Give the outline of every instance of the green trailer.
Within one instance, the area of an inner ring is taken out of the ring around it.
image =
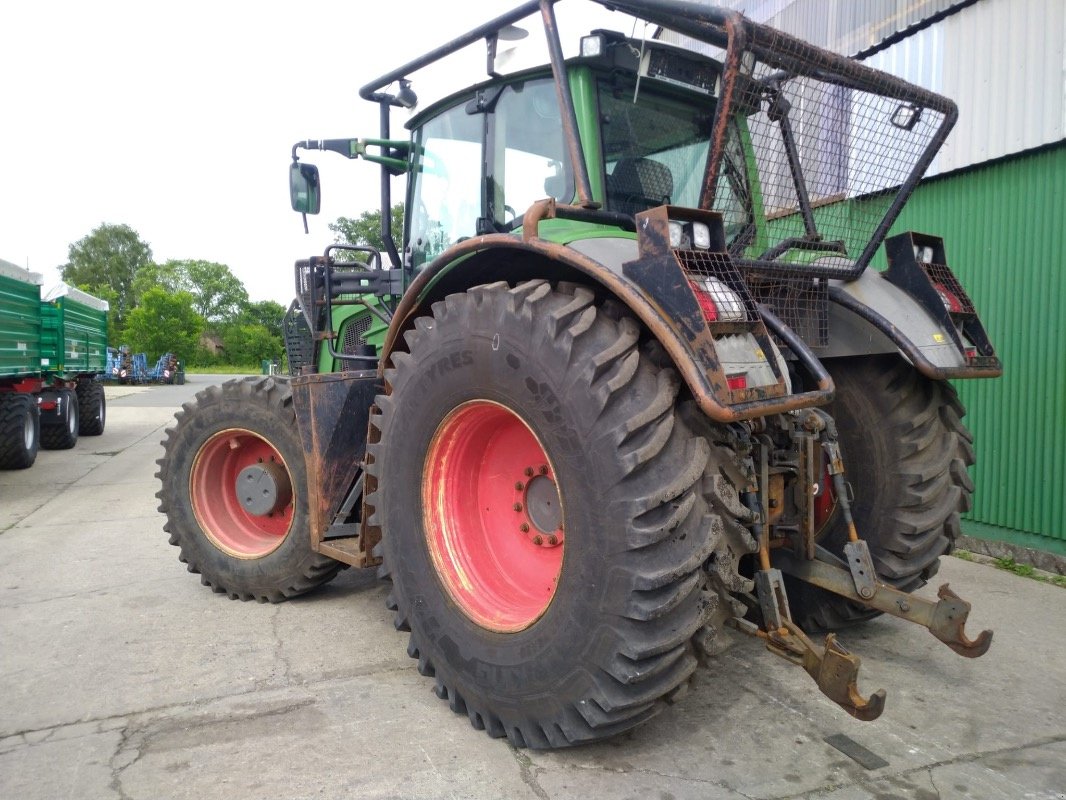
[[[41,299],[41,276],[6,261],[0,261],[0,469],[26,468],[33,464],[39,447],[69,450],[81,435],[100,435],[103,431],[107,412],[101,380],[106,361],[107,302],[62,284]]]

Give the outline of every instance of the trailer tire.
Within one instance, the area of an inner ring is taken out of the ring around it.
[[[939,569],[939,556],[951,552],[961,531],[960,514],[970,510],[974,485],[966,470],[974,463],[973,437],[961,420],[966,412],[949,382],[929,380],[896,355],[831,360],[826,362],[838,390],[829,410],[837,424],[846,475],[856,494],[852,508],[859,536],[867,541],[880,579],[908,593],[924,585]],[[845,627],[879,616],[880,612],[790,578],[787,589],[793,614],[801,626],[823,630]],[[839,512],[830,517],[821,544],[840,555],[848,535]]]
[[[161,483],[159,511],[168,516],[164,529],[190,572],[199,573],[203,584],[234,599],[278,602],[307,592],[331,580],[344,565],[313,550],[310,542],[307,497],[307,475],[288,381],[252,376],[202,390],[176,414],[177,425],[167,429],[157,476]],[[247,511],[242,502],[253,499],[237,489],[240,480],[249,480],[270,493],[269,508]]]
[[[60,418],[41,425],[41,445],[44,449],[55,450],[71,449],[76,445],[80,432],[80,418],[79,399],[73,390],[63,388],[55,391],[62,410]]]
[[[505,283],[478,286],[434,304],[406,335],[408,352],[394,352],[384,378],[390,394],[378,396],[368,452],[368,510],[382,534],[383,576],[394,582],[388,602],[398,629],[411,631],[408,650],[423,675],[436,677],[435,693],[492,737],[506,736],[515,747],[562,747],[606,738],[639,725],[659,712],[687,686],[697,663],[692,640],[719,604],[704,567],[716,556],[724,525],[701,491],[705,469],[720,453],[688,428],[678,410],[679,380],[672,368],[658,368],[641,348],[639,325],[609,302],[597,307],[588,288],[537,280],[510,287]]]
[[[80,421],[80,434],[86,436],[94,436],[101,435],[104,431],[106,420],[106,398],[103,384],[95,380],[78,382],[77,393]]]
[[[23,469],[31,467],[35,461],[40,445],[40,418],[35,395],[12,393],[0,393],[0,469]]]

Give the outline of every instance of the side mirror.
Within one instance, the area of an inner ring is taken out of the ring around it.
[[[319,214],[321,200],[318,168],[314,164],[295,162],[290,165],[289,177],[291,205],[293,210],[305,214]]]

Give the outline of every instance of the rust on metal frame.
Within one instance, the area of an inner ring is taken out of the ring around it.
[[[722,87],[712,135],[711,146],[699,200],[700,207],[709,209],[713,206],[721,163],[725,149],[738,76],[740,75],[741,57],[746,45],[746,30],[739,14],[733,12],[726,20],[724,25],[727,37],[726,57],[722,74]]]
[[[814,585],[832,592],[855,602],[925,627],[938,639],[960,655],[971,658],[979,657],[988,651],[993,635],[992,631],[984,630],[973,641],[967,637],[964,630],[971,606],[952,592],[947,584],[940,587],[936,602],[901,591],[878,580],[872,597],[861,597],[856,589],[852,575],[845,569],[820,561],[807,561],[798,558],[787,549],[775,550],[775,564],[783,571]]]
[[[375,371],[299,375],[290,382],[307,469],[308,505],[311,544],[313,549],[349,564],[367,566],[367,558],[360,556],[356,535],[328,543],[324,538],[363,467],[370,410],[374,396],[381,390],[381,383]]]
[[[797,354],[816,381],[816,390],[798,394],[775,396],[769,390],[754,390],[755,398],[731,403],[734,395],[729,389],[717,358],[712,335],[705,320],[692,316],[699,313],[698,304],[674,255],[662,261],[662,273],[655,278],[665,285],[684,290],[675,295],[678,304],[687,302],[692,313],[680,314],[675,307],[656,302],[646,286],[638,284],[564,245],[543,240],[537,236],[539,222],[559,216],[582,217],[592,213],[588,209],[560,204],[548,199],[534,203],[523,215],[523,239],[506,234],[492,234],[470,238],[451,247],[420,272],[397,306],[384,345],[378,369],[382,377],[390,355],[401,340],[401,333],[412,325],[433,282],[454,262],[492,250],[502,252],[524,251],[564,265],[588,275],[611,292],[632,311],[666,350],[704,413],[717,422],[734,422],[823,404],[831,400],[834,392],[833,382],[820,363],[798,337],[793,336],[765,309],[759,308],[760,314]],[[669,252],[668,225],[660,220],[648,236],[666,241],[664,246]],[[666,219],[664,210],[658,216]]]

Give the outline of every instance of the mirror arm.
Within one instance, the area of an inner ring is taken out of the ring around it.
[[[389,169],[392,174],[402,174],[408,170],[408,154],[410,150],[410,143],[405,140],[397,140],[364,138],[362,139],[344,139],[306,140],[295,143],[292,149],[293,160],[298,161],[297,149],[333,151],[351,159],[362,158],[367,161],[379,164]],[[368,152],[367,147],[374,147],[380,151],[376,154]]]

